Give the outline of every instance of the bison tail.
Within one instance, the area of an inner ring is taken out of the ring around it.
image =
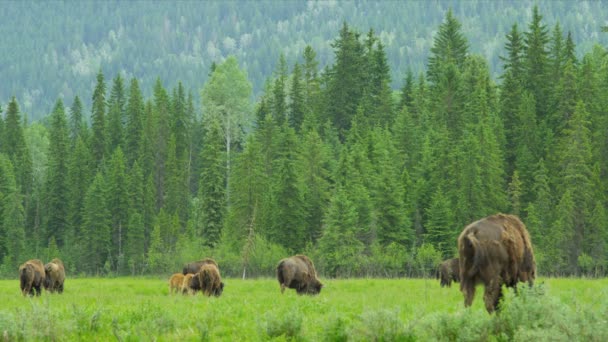
[[[468,233],[464,238],[464,246],[465,268],[467,271],[467,275],[470,277],[474,276],[480,269],[485,256],[483,248],[481,248],[479,240],[475,237],[474,233]]]

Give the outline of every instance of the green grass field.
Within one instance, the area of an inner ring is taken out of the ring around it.
[[[226,286],[221,297],[169,295],[167,279],[155,278],[87,278],[66,280],[64,293],[60,295],[43,292],[41,297],[25,298],[20,294],[18,279],[0,281],[0,339],[8,340],[101,341],[113,340],[124,341],[193,341],[197,340],[226,341],[391,341],[468,340],[472,341],[531,340],[608,341],[608,280],[562,279],[541,279],[536,291],[524,291],[517,297],[510,293],[506,296],[504,308],[499,315],[488,315],[483,306],[483,289],[479,287],[473,307],[465,310],[462,297],[457,284],[451,288],[441,288],[435,279],[372,279],[322,280],[326,286],[318,297],[297,296],[292,289],[281,295],[276,279],[241,280],[237,279],[224,279]]]

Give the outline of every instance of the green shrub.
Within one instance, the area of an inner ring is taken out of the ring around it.
[[[376,311],[368,311],[363,313],[360,318],[361,322],[352,326],[349,332],[349,340],[356,341],[416,341],[415,336],[408,330],[400,319],[398,310],[380,310]]]
[[[303,315],[299,310],[292,308],[291,310],[283,311],[272,311],[265,314],[265,322],[262,323],[262,328],[265,335],[270,338],[284,337],[288,340],[299,341],[304,339],[301,335],[302,331]]]

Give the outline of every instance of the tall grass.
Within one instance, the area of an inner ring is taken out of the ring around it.
[[[452,288],[441,288],[437,281],[428,279],[371,279],[323,280],[326,286],[318,297],[298,296],[291,290],[282,295],[275,279],[238,280],[225,278],[226,287],[221,297],[169,295],[166,278],[86,278],[66,280],[63,295],[43,293],[41,297],[21,297],[18,280],[0,281],[0,339],[15,341],[34,340],[140,341],[145,340],[172,341],[208,340],[213,341],[401,341],[428,340],[457,341],[522,341],[535,340],[608,341],[608,280],[547,279],[532,290],[523,289],[518,297],[508,291],[499,314],[488,315],[483,307],[482,287],[478,291],[473,307],[463,309],[463,298],[456,283]]]

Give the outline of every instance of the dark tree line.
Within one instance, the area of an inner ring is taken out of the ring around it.
[[[405,73],[400,91],[391,90],[391,71],[383,43],[372,29],[363,35],[344,22],[333,43],[334,62],[321,69],[315,50],[308,46],[293,66],[282,56],[261,97],[251,104],[252,86],[234,56],[214,65],[200,93],[202,115],[196,112],[195,95],[180,84],[168,90],[158,78],[148,99],[144,96],[136,78],[126,80],[119,74],[109,81],[100,69],[91,100],[90,119],[78,95],[68,107],[59,98],[51,114],[40,122],[24,122],[16,97],[10,100],[0,121],[0,255],[2,275],[12,276],[18,264],[31,257],[46,259],[59,256],[72,274],[164,274],[187,261],[210,255],[217,259],[226,275],[270,275],[279,259],[290,253],[308,253],[325,276],[390,276],[427,274],[439,260],[455,256],[457,236],[467,223],[497,212],[517,213],[530,229],[541,274],[564,275],[602,275],[606,272],[608,232],[607,198],[608,160],[608,59],[605,48],[597,46],[578,59],[571,33],[564,33],[558,24],[549,29],[536,7],[526,28],[514,25],[504,39],[503,70],[497,83],[491,78],[487,60],[469,51],[469,43],[456,16],[449,10],[434,39],[425,74]]]

